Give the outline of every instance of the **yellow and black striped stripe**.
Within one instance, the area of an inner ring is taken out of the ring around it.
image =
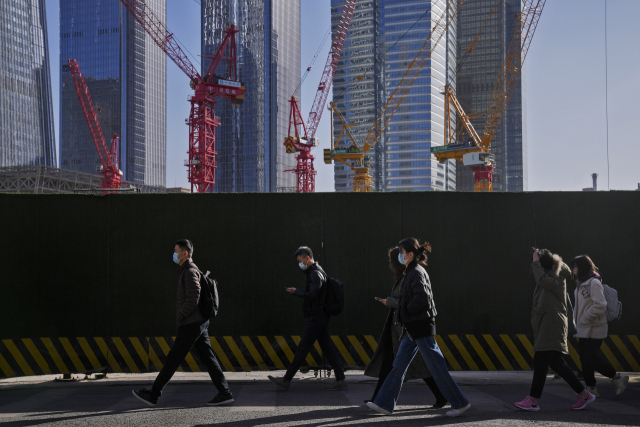
[[[158,372],[173,343],[173,337],[148,337],[74,338],[61,337],[57,338],[28,338],[16,340],[6,339],[0,341],[0,377],[8,377],[49,374],[95,372],[134,373]],[[521,334],[485,334],[481,335],[440,335],[436,338],[451,370],[532,370],[532,336]],[[294,353],[300,340],[299,336],[224,336],[210,338],[212,346],[223,368],[228,371],[243,371],[284,369],[292,361]],[[617,371],[640,372],[640,342],[635,335],[612,335],[603,342],[602,352]],[[362,369],[370,362],[377,346],[376,337],[369,335],[332,336],[347,369]],[[199,372],[207,370],[200,362],[196,353],[191,352],[178,370],[186,372]],[[323,366],[322,351],[316,342],[306,361],[311,369]],[[569,343],[570,355],[565,359],[573,369],[581,369],[576,340],[571,339]]]

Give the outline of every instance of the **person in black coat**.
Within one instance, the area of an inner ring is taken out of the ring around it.
[[[388,251],[390,269],[395,275],[395,281],[390,294],[386,299],[377,299],[383,304],[390,308],[375,354],[365,370],[364,375],[379,379],[375,390],[371,399],[364,402],[373,401],[389,373],[393,368],[393,361],[398,351],[402,337],[403,329],[397,322],[396,315],[404,279],[405,266],[399,262],[398,257],[400,249],[396,247]],[[421,357],[416,357],[412,362],[403,380],[423,379],[429,387],[436,398],[436,402],[432,407],[437,408],[443,408],[447,402]]]

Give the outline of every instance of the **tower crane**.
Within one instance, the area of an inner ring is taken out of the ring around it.
[[[545,4],[547,0],[524,0],[522,12],[515,17],[518,21],[493,92],[482,135],[478,134],[469,120],[469,116],[465,113],[450,86],[445,86],[445,145],[431,148],[431,152],[441,163],[450,159],[455,159],[462,162],[466,166],[471,166],[474,173],[475,191],[492,191],[493,170],[492,157],[490,150],[491,142],[506,111],[519,79],[523,65]],[[451,129],[451,105],[460,119],[454,133]],[[463,128],[471,139],[467,142],[459,142],[463,133]],[[457,141],[453,139],[457,133]]]
[[[315,178],[316,172],[313,165],[314,157],[311,153],[311,149],[318,145],[318,141],[314,136],[320,121],[336,69],[348,31],[357,0],[346,0],[343,6],[339,22],[336,29],[332,44],[316,94],[306,126],[301,116],[297,98],[293,94],[290,99],[290,114],[288,135],[285,139],[284,143],[287,153],[298,153],[296,169],[288,170],[297,174],[297,193],[315,192]],[[290,131],[293,125],[294,134]]]
[[[241,105],[246,91],[243,83],[238,81],[236,62],[236,52],[235,35],[238,31],[233,24],[224,31],[225,36],[213,58],[204,77],[200,75],[164,24],[152,11],[143,0],[120,0],[123,4],[156,44],[190,78],[190,86],[196,93],[188,99],[191,104],[190,116],[187,122],[189,129],[189,159],[185,162],[188,172],[188,179],[191,184],[191,192],[210,192],[215,182],[216,155],[215,144],[215,131],[220,122],[213,112],[217,97],[230,99],[233,105]],[[215,74],[216,69],[222,59],[228,61],[228,79]],[[228,56],[224,56],[226,47],[230,48]]]
[[[119,189],[121,184],[122,172],[119,168],[118,149],[118,134],[113,134],[111,141],[111,149],[108,150],[104,135],[99,122],[88,88],[77,62],[75,59],[69,59],[68,63],[78,98],[99,156],[101,164],[96,171],[104,176],[100,186],[104,189]]]
[[[460,9],[466,0],[459,0],[451,6],[449,0],[442,16],[438,19],[429,35],[413,60],[408,66],[406,71],[400,82],[388,99],[385,106],[368,133],[362,146],[355,141],[348,128],[352,126],[347,124],[333,102],[330,103],[332,115],[335,114],[343,126],[337,139],[332,141],[331,148],[324,150],[324,162],[329,165],[334,161],[342,162],[354,171],[353,192],[370,192],[373,185],[368,166],[364,161],[366,153],[373,147],[386,128],[423,68],[429,60],[433,52],[447,31],[451,23],[455,20]],[[347,148],[337,148],[341,137],[346,132],[351,141],[351,145]],[[331,137],[333,140],[333,128]]]

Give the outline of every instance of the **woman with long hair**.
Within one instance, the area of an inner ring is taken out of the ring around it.
[[[365,370],[364,375],[379,379],[372,398],[364,403],[373,402],[386,378],[393,368],[393,361],[398,351],[402,337],[403,327],[397,323],[396,314],[404,280],[405,265],[399,262],[400,249],[396,247],[388,250],[389,266],[395,277],[395,282],[388,297],[384,299],[378,299],[379,302],[387,306],[389,310],[384,327],[373,358]],[[441,408],[445,406],[447,401],[440,391],[422,358],[414,358],[406,373],[404,380],[423,379],[436,398],[433,408]]]
[[[629,378],[618,373],[607,360],[599,356],[601,346],[604,340],[608,335],[608,324],[606,316],[607,302],[605,298],[602,278],[590,257],[586,255],[580,255],[571,261],[572,272],[576,279],[576,288],[574,292],[575,306],[573,315],[577,333],[576,336],[579,340],[579,352],[582,369],[587,390],[595,396],[600,397],[596,387],[595,371],[611,379],[614,385],[616,395],[621,395],[626,388]]]
[[[377,412],[389,415],[393,412],[408,368],[415,356],[419,351],[428,369],[445,398],[451,403],[451,409],[445,415],[452,417],[457,417],[469,409],[471,405],[449,373],[445,359],[435,339],[435,324],[436,310],[430,280],[425,268],[427,259],[427,253],[432,251],[429,243],[420,244],[416,238],[407,238],[400,241],[398,259],[401,264],[406,265],[405,276],[398,304],[397,321],[403,329],[402,339],[391,370],[373,402],[368,402],[367,406]]]

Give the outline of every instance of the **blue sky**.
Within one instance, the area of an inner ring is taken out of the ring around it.
[[[591,173],[599,173],[599,189],[636,189],[640,180],[640,134],[636,130],[640,115],[640,50],[638,46],[637,19],[640,14],[640,0],[607,0],[609,140],[610,183],[607,179],[607,129],[605,104],[605,0],[548,0],[526,61],[529,191],[574,191],[591,186]],[[191,92],[186,76],[168,60],[167,129],[167,186],[189,187],[183,162],[186,158],[188,132],[183,120],[190,114],[187,99]],[[330,0],[301,0],[302,54],[302,68],[308,66],[330,24]],[[200,51],[200,6],[193,0],[167,0],[168,27],[191,52],[197,55]],[[46,0],[54,100],[55,129],[59,131],[59,0]],[[326,110],[317,132],[321,146],[316,149],[317,191],[333,191],[333,167],[322,162],[322,149],[328,146],[330,125]],[[306,120],[330,45],[326,43],[302,89],[302,112]]]

